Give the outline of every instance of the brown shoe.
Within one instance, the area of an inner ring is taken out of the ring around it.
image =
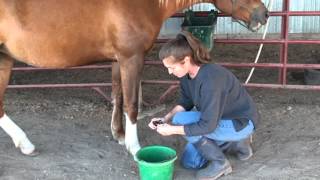
[[[229,162],[226,158],[222,150],[216,143],[216,142],[210,139],[203,137],[197,142],[193,144],[198,151],[205,159],[209,161],[209,162],[206,167],[202,169],[197,171],[196,176],[197,179],[201,179],[201,180],[205,179],[209,179],[214,180],[222,176],[222,175],[226,175],[232,172],[232,168]]]
[[[215,180],[224,175],[227,175],[231,173],[232,172],[232,168],[228,160],[225,160],[222,165],[220,161],[213,161],[209,162],[207,166],[203,169],[198,170],[196,174],[196,179],[199,180]]]
[[[237,155],[238,159],[244,161],[250,159],[253,155],[253,151],[251,146],[252,140],[252,136],[249,137],[249,138],[236,142],[235,141],[234,150],[236,153],[236,157]]]

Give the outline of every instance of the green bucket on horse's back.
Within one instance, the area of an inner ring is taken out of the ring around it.
[[[214,43],[214,32],[217,20],[217,16],[218,12],[213,10],[211,10],[208,14],[208,16],[196,16],[194,11],[190,10],[189,10],[185,12],[184,20],[181,26],[183,30],[189,31],[190,32],[203,43],[205,47],[209,49],[209,51],[211,51],[213,47]]]
[[[174,161],[177,159],[176,152],[174,149],[164,146],[160,146],[157,145],[153,146],[147,146],[143,148],[142,148],[136,153],[135,160],[138,164],[140,177],[141,180],[172,180],[173,176],[174,168]]]

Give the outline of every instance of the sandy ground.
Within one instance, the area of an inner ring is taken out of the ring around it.
[[[24,129],[41,153],[39,156],[31,158],[20,154],[4,131],[0,130],[0,180],[59,180],[64,179],[68,180],[133,179],[139,179],[139,175],[135,161],[125,148],[112,139],[110,124],[112,105],[91,89],[59,89],[55,90],[39,89],[37,90],[8,90],[6,94],[5,107],[7,114]],[[261,116],[260,124],[254,136],[254,157],[246,162],[239,161],[232,156],[228,156],[233,167],[233,172],[221,180],[258,179],[265,180],[276,179],[320,179],[320,123],[319,119],[320,111],[320,92],[314,91],[249,89],[259,109]],[[178,136],[162,137],[147,127],[151,115],[162,116],[173,106],[176,97],[171,97],[162,105],[144,109],[138,125],[140,142],[142,146],[157,144],[169,146],[177,150],[179,157],[185,144],[184,138]],[[194,179],[194,171],[185,170],[179,164],[179,158],[175,165],[175,179],[180,180]],[[270,71],[264,71],[254,77],[254,81],[263,81],[277,78]],[[18,74],[10,82],[19,84],[27,76]],[[159,94],[153,90],[158,88],[148,88],[146,91],[147,101],[153,97],[149,94]],[[220,50],[221,54],[225,53],[229,55],[228,59],[234,59],[238,55]],[[271,56],[266,56],[261,60],[276,58],[277,54],[267,51]],[[305,55],[313,60],[317,54],[317,50],[313,53]],[[293,84],[302,83],[291,80]],[[240,79],[245,75],[237,74]],[[59,72],[54,78],[60,78]],[[240,53],[240,59],[245,57]],[[31,76],[30,81],[35,80]]]

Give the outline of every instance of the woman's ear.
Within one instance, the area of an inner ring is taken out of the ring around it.
[[[184,60],[183,60],[185,65],[185,63],[192,64],[191,59],[191,57],[189,56],[185,56]]]

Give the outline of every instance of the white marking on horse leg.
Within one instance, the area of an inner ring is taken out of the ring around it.
[[[141,148],[139,142],[137,132],[137,124],[132,124],[130,119],[128,115],[125,112],[126,121],[125,142],[127,150],[134,156],[139,149]]]
[[[121,145],[124,145],[125,144],[125,140],[121,137],[118,137],[118,134],[115,133],[117,133],[115,128],[113,128],[113,124],[115,120],[115,118],[114,120],[115,114],[116,110],[115,112],[116,104],[116,99],[113,99],[113,108],[112,115],[111,126],[110,124],[111,128],[112,134],[114,138],[117,138],[115,139],[119,141],[117,142]]]
[[[17,125],[5,114],[4,115],[1,119],[0,117],[0,127],[2,127],[5,132],[11,137],[16,147],[20,149],[22,153],[28,155],[34,152],[35,148],[35,147],[30,141],[23,130]]]

